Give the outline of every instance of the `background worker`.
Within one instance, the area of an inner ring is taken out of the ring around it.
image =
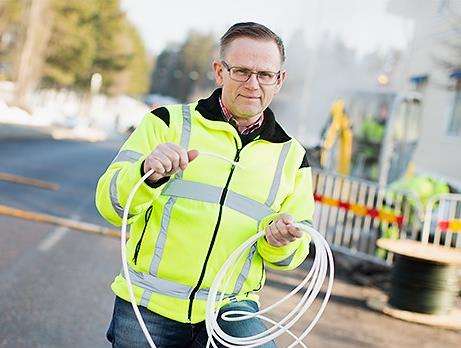
[[[388,114],[388,110],[386,104],[380,105],[378,114],[373,116],[366,117],[361,125],[358,140],[358,146],[355,166],[357,167],[356,174],[366,179],[375,181],[378,180],[379,174],[379,157],[380,155],[385,132]]]
[[[390,189],[396,192],[406,192],[404,204],[408,204],[411,209],[409,209],[408,223],[408,229],[418,231],[418,240],[421,239],[423,224],[424,214],[427,203],[433,197],[437,195],[450,193],[450,188],[448,184],[445,180],[437,178],[424,174],[420,174],[412,176],[403,177],[389,185]],[[399,226],[384,224],[380,229],[381,238],[386,239],[391,239],[396,240],[401,238],[401,232]],[[376,255],[381,258],[385,259],[388,253],[385,249],[377,248]],[[394,209],[393,205],[387,206],[383,208],[392,213]]]
[[[311,173],[304,148],[284,131],[268,106],[283,85],[286,75],[283,65],[285,54],[282,40],[266,26],[251,22],[234,24],[222,37],[220,43],[220,59],[212,63],[218,89],[209,97],[187,105],[170,105],[153,110],[127,140],[98,183],[96,198],[97,209],[111,224],[120,225],[128,194],[136,182],[151,168],[154,172],[137,191],[129,211],[130,237],[127,243],[127,257],[136,299],[148,329],[157,347],[204,347],[208,341],[204,321],[207,293],[219,269],[238,246],[259,231],[264,230],[266,235],[249,249],[237,265],[228,283],[220,288],[226,299],[220,313],[234,309],[257,312],[259,304],[258,293],[264,285],[265,275],[264,266],[284,270],[292,269],[301,264],[308,254],[310,237],[293,225],[294,221],[307,223],[311,221],[314,207]],[[122,275],[118,275],[111,286],[116,296],[113,316],[107,335],[114,347],[146,347],[147,343],[131,307],[126,281]],[[247,337],[266,330],[261,320],[256,318],[239,322],[218,321],[225,332],[236,337]],[[238,167],[213,157],[199,155],[201,151],[215,153],[240,163]],[[275,347],[271,341],[263,347]]]

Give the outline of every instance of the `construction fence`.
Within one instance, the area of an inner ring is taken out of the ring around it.
[[[461,195],[449,194],[434,196],[424,208],[416,196],[408,192],[400,191],[381,186],[374,182],[356,178],[343,176],[318,169],[313,169],[314,198],[316,202],[316,207],[314,217],[314,226],[326,238],[332,249],[358,258],[376,263],[392,264],[393,255],[380,249],[376,245],[376,240],[380,238],[401,239],[410,239],[450,247],[461,248]]]

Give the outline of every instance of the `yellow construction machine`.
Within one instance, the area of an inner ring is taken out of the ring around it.
[[[329,124],[323,133],[321,142],[320,163],[321,167],[325,168],[329,166],[329,162],[333,160],[334,155],[333,149],[338,139],[338,143],[339,153],[337,154],[336,167],[337,172],[342,175],[349,175],[352,150],[352,133],[350,121],[345,111],[345,105],[344,100],[338,99],[333,104],[330,111],[330,119]]]
[[[420,96],[414,92],[403,95],[398,95],[386,92],[354,92],[346,98],[334,100],[330,109],[330,116],[327,124],[322,132],[320,143],[320,167],[327,170],[343,175],[349,175],[373,181],[378,181],[381,185],[385,185],[402,177],[408,169],[418,138],[420,130]]]

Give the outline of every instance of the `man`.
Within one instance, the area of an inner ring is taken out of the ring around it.
[[[187,105],[174,105],[158,108],[149,113],[127,141],[98,183],[96,201],[100,213],[113,224],[120,225],[127,196],[134,185],[150,168],[155,171],[138,190],[129,211],[131,227],[127,250],[130,274],[138,304],[150,333],[157,347],[206,347],[207,336],[204,322],[207,292],[221,266],[237,247],[260,230],[265,230],[265,238],[259,240],[238,264],[226,287],[218,290],[226,296],[221,312],[237,309],[253,312],[258,310],[258,293],[265,281],[264,265],[278,269],[293,269],[303,262],[308,253],[310,237],[292,223],[311,221],[314,205],[312,191],[311,173],[303,147],[283,131],[268,106],[282,86],[286,73],[282,68],[285,57],[283,44],[280,38],[265,26],[255,23],[237,23],[222,36],[220,44],[220,60],[212,63],[218,87],[209,98]],[[125,279],[120,274],[111,285],[116,297],[113,317],[107,336],[115,347],[146,347],[147,343],[133,313]],[[266,328],[258,318],[239,322],[219,322],[225,332],[236,337],[246,337],[262,332]],[[200,151],[216,153],[240,163],[237,167],[216,158],[200,155]],[[274,343],[266,343],[264,347],[275,347]]]
[[[379,177],[379,158],[385,133],[387,117],[388,117],[388,109],[386,104],[382,103],[379,107],[379,112],[374,116],[367,116],[361,125],[358,139],[357,156],[353,156],[357,162],[355,165],[355,174],[367,180],[377,181]]]

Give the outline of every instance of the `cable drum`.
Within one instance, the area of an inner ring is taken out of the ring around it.
[[[459,268],[455,266],[410,257],[403,255],[396,255],[395,263],[392,272],[392,285],[389,296],[389,304],[400,309],[415,312],[429,314],[446,314],[453,308],[459,289]]]
[[[224,277],[229,275],[228,271],[231,266],[235,267],[240,256],[260,238],[264,236],[264,231],[259,232],[240,245],[227,260],[217,275],[208,294],[205,324],[209,339],[207,346],[217,347],[218,342],[227,347],[241,347],[250,348],[259,346],[272,340],[284,334],[290,335],[294,341],[288,348],[299,345],[306,348],[306,346],[302,341],[308,334],[319,320],[327,304],[332,290],[334,275],[334,263],[332,253],[325,239],[311,225],[297,223],[298,227],[310,235],[315,248],[315,255],[311,269],[301,283],[287,295],[270,306],[256,313],[251,313],[239,311],[228,311],[222,316],[222,320],[239,321],[253,317],[257,317],[273,325],[267,330],[257,335],[242,338],[230,336],[223,332],[217,323],[217,315],[223,301],[224,294],[218,295],[218,289],[227,287],[220,284],[229,280]],[[126,234],[129,208],[136,192],[143,182],[153,173],[152,168],[136,183],[130,192],[124,209],[121,230],[121,252],[123,275],[126,280],[132,308],[150,347],[155,348],[156,346],[146,326],[138,308],[128,268],[128,262],[126,256]],[[294,335],[290,330],[293,326],[309,308],[316,298],[320,291],[328,271],[328,279],[327,288],[320,307],[314,318],[299,336]],[[278,322],[271,319],[264,314],[283,303],[302,290],[306,290],[300,300],[285,318]],[[214,157],[228,162],[237,167],[242,168],[240,164],[216,154],[204,152],[200,152],[200,154]]]
[[[427,316],[440,318],[437,325],[443,323],[444,327],[460,327],[461,321],[455,319],[457,313],[455,303],[460,286],[461,251],[457,249],[428,243],[405,239],[394,240],[381,238],[377,240],[377,246],[393,253],[395,258],[391,276],[391,286],[387,303],[392,307],[387,312],[395,312],[395,316],[402,317],[409,313],[413,313],[413,320],[431,325],[436,325],[436,321],[426,320]]]

